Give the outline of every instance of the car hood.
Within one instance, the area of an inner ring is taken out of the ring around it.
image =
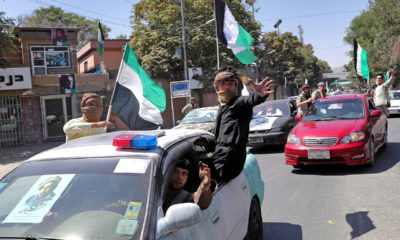
[[[204,130],[213,133],[213,132],[215,128],[215,122],[208,122],[204,123],[196,123],[184,124],[180,124],[174,127],[173,129],[193,129]]]
[[[253,117],[250,123],[250,132],[266,130],[269,130],[273,128],[283,127],[290,121],[291,117],[272,117],[260,116],[256,116],[258,117]]]
[[[317,136],[320,137],[343,137],[351,133],[351,132],[363,130],[365,129],[366,121],[365,119],[355,119],[353,120],[340,120],[322,121],[300,122],[296,125],[292,131],[296,136],[301,137]]]

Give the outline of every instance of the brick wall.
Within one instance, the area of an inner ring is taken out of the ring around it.
[[[28,96],[24,97],[21,97],[21,114],[23,126],[24,142],[25,144],[42,143],[43,141],[43,130],[41,117],[40,98],[39,96]]]

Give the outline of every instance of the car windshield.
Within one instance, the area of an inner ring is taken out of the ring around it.
[[[392,94],[390,94],[390,99],[393,100],[399,100],[400,98],[400,92],[392,92]]]
[[[143,159],[75,159],[28,162],[22,165],[0,181],[0,236],[13,238],[30,236],[38,238],[65,239],[138,239],[142,229],[146,206],[147,194],[151,172],[150,161]]]
[[[313,104],[307,112],[301,120],[305,122],[312,121],[325,121],[343,119],[363,119],[365,115],[364,105],[362,99],[345,99],[341,100],[318,101]]]
[[[258,105],[253,108],[253,118],[259,117],[262,116],[270,116],[279,117],[286,116],[290,116],[290,108],[287,102],[266,102],[265,103]]]
[[[185,124],[194,123],[198,123],[215,122],[216,120],[218,108],[199,108],[199,109],[195,109],[191,111],[182,119],[181,123]]]

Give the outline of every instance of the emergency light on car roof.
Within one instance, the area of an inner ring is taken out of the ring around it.
[[[152,135],[148,135],[138,134],[137,135],[133,134],[122,134],[115,137],[114,136],[113,142],[113,146],[117,146],[119,148],[124,148],[141,149],[145,149],[156,148],[157,146],[157,136]]]

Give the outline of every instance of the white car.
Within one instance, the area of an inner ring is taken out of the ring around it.
[[[388,108],[389,114],[390,116],[395,115],[396,115],[400,114],[400,90],[391,90],[390,92],[389,90],[390,102],[390,107]]]
[[[261,206],[264,194],[264,184],[261,178],[258,163],[252,154],[248,153],[244,170],[238,177],[225,184],[220,184],[213,193],[212,204],[205,210],[201,210],[196,203],[185,203],[173,205],[164,213],[162,209],[163,197],[168,185],[171,174],[178,159],[185,157],[196,164],[199,160],[207,161],[210,155],[204,148],[193,144],[199,138],[213,139],[213,135],[203,130],[159,130],[155,131],[139,131],[115,132],[77,139],[32,157],[0,180],[0,239],[164,239],[263,239],[263,224],[261,214]],[[192,169],[189,174],[189,179],[185,189],[192,192],[199,185],[198,169]]]

